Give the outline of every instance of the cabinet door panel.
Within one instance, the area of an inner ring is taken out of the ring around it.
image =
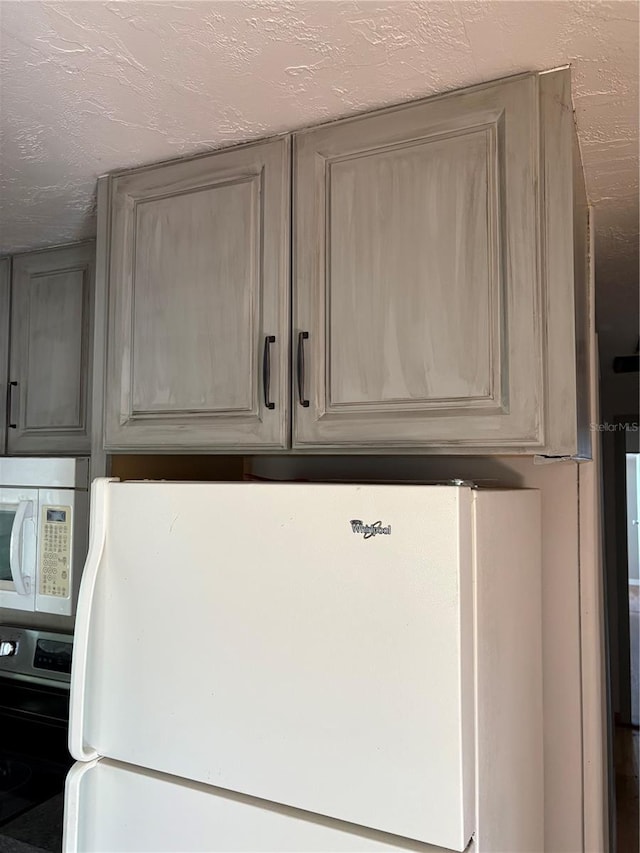
[[[106,398],[106,446],[110,449],[146,448],[203,449],[285,446],[287,440],[288,326],[288,140],[281,139],[116,177],[112,189],[114,203],[110,281],[109,347]],[[275,408],[265,407],[262,367],[266,335],[275,337],[270,353],[273,368],[268,389]]]
[[[260,191],[255,179],[184,195],[139,203],[136,210],[135,302],[133,314],[133,382],[133,404],[135,412],[206,411],[252,411],[252,355],[255,332],[252,306],[256,300],[257,280],[255,216]],[[180,240],[183,229],[189,233],[189,240]],[[247,287],[238,287],[237,282],[247,282]],[[214,290],[212,281],[221,283]],[[190,287],[180,286],[187,280]]]
[[[90,243],[15,257],[13,269],[10,379],[16,383],[11,418],[16,426],[8,430],[8,452],[13,453],[86,453],[90,448],[87,404],[89,392],[94,264],[94,244]]]
[[[417,401],[425,405],[490,400],[494,386],[496,313],[491,317],[492,295],[497,303],[500,293],[492,293],[489,265],[489,231],[488,155],[492,140],[489,133],[481,130],[445,140],[430,141],[331,162],[329,170],[329,257],[328,402],[330,407],[369,404],[380,407]],[[455,227],[456,245],[448,248]]]
[[[81,404],[82,337],[78,332],[82,329],[85,297],[84,290],[84,271],[72,270],[68,272],[34,277],[31,282],[30,306],[28,316],[29,363],[28,378],[25,390],[26,422],[33,429],[51,427],[73,427],[81,421]]]
[[[11,263],[10,258],[0,258],[0,454],[5,453],[7,415],[6,406],[8,396],[7,392],[9,353],[10,291],[10,273]]]
[[[309,331],[304,386],[311,405],[294,409],[294,445],[300,448],[352,446],[356,449],[379,446],[536,447],[543,442],[539,273],[537,259],[537,84],[533,76],[394,109],[298,134],[295,143],[295,222],[294,331]]]

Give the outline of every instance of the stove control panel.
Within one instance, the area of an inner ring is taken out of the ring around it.
[[[62,641],[50,640],[39,638],[36,642],[36,647],[34,657],[34,667],[36,668],[53,672],[71,673],[71,663],[72,643]]]
[[[10,626],[0,626],[0,677],[8,677],[19,680],[53,684],[64,687],[69,685],[70,680],[73,640],[71,635],[54,633]]]
[[[15,655],[17,650],[17,642],[10,640],[5,640],[0,642],[0,657],[8,656],[7,657]]]

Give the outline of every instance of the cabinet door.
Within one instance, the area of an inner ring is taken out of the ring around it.
[[[540,306],[537,236],[538,125],[536,77],[527,76],[298,133],[295,138],[295,221],[294,324],[297,377],[293,443],[296,448],[442,447],[500,449],[538,447],[543,441]]]
[[[284,447],[288,439],[289,269],[289,138],[281,138],[188,160],[122,174],[113,178],[109,286],[108,346],[105,403],[105,447],[111,450],[144,449],[203,450]]]
[[[10,291],[10,258],[0,258],[0,265],[0,454],[4,453],[6,438],[6,414],[8,371],[9,341]]]
[[[11,326],[10,372],[11,389],[7,451],[12,454],[83,454],[90,451],[89,409],[92,339],[94,269],[95,244],[91,242],[56,249],[17,256],[13,260]]]

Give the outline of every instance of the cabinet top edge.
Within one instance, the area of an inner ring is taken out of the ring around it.
[[[566,64],[554,67],[554,68],[539,72],[536,72],[539,77],[545,77],[550,75],[561,74],[571,74],[571,63],[566,63]]]
[[[0,256],[0,260],[9,259],[11,258],[16,259],[28,256],[43,254],[49,252],[60,251],[69,249],[86,247],[89,248],[94,245],[96,241],[95,236],[81,240],[64,243],[58,243],[48,246],[18,252],[10,253],[6,255]]]
[[[284,142],[287,147],[290,143],[292,132],[288,130],[284,132],[249,140],[225,144],[192,154],[174,157],[143,164],[139,166],[121,168],[98,176],[97,182],[112,181],[123,177],[142,173],[166,166],[196,161],[218,154],[227,153],[240,150],[246,150],[270,143]]]
[[[566,65],[543,71],[526,71],[458,88],[450,89],[423,97],[413,98],[374,108],[367,108],[350,115],[341,116],[319,123],[291,128],[285,131],[249,140],[243,140],[222,145],[184,156],[171,157],[133,167],[123,167],[98,176],[98,182],[113,181],[122,177],[141,173],[161,167],[179,163],[195,161],[220,153],[260,146],[266,143],[281,141],[289,145],[293,137],[301,136],[319,129],[356,121],[372,116],[385,114],[411,106],[481,91],[509,83],[529,79],[537,80],[544,75],[561,74],[570,73],[570,66]]]
[[[293,137],[301,137],[325,128],[329,128],[395,112],[408,107],[424,105],[434,103],[440,100],[454,98],[492,89],[502,85],[528,80],[537,81],[542,74],[551,74],[559,71],[559,69],[552,69],[544,72],[534,71],[519,72],[515,74],[470,85],[447,90],[422,97],[414,98],[374,108],[368,108],[348,116],[339,117],[320,123],[299,128],[291,131]]]

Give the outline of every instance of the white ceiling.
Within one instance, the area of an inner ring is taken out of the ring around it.
[[[214,2],[27,2],[1,0],[0,13],[0,254],[76,240],[95,234],[95,179],[110,170],[166,159],[306,125],[527,70],[541,70],[572,63],[574,99],[589,194],[596,211],[599,290],[598,321],[604,350],[633,350],[637,328],[638,237],[638,2],[436,2],[393,0],[366,2],[220,0]]]

